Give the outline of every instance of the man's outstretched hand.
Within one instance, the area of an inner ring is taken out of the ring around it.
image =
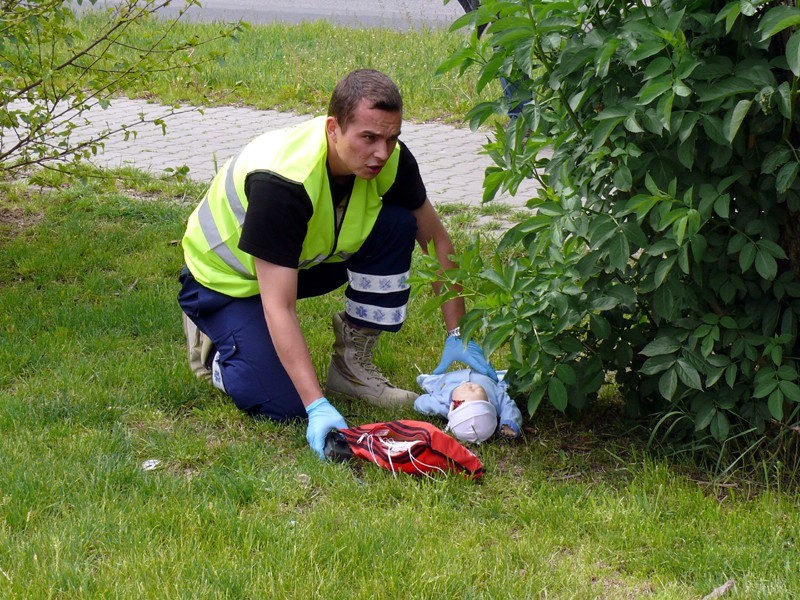
[[[320,458],[324,460],[324,446],[326,437],[331,430],[338,429],[346,429],[347,425],[344,419],[336,409],[324,396],[315,401],[306,408],[309,420],[306,434],[307,440],[311,448]]]
[[[498,379],[496,371],[486,359],[482,349],[474,340],[470,340],[465,347],[460,337],[456,336],[451,336],[446,339],[442,357],[439,364],[432,373],[437,375],[445,373],[452,363],[457,361],[465,364],[475,371],[491,378],[496,382]]]

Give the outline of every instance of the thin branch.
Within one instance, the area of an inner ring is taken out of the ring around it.
[[[144,9],[135,17],[129,16],[132,12],[131,7],[137,4],[135,0],[129,0],[128,8],[128,12],[123,14],[121,18],[113,24],[109,30],[82,50],[79,51],[56,67],[51,71],[56,72],[63,70],[77,61],[77,60],[108,39],[111,39],[111,34],[121,28],[125,27],[136,20],[146,14],[152,14],[159,9],[171,4],[171,0],[163,0],[163,2],[153,8]],[[10,97],[9,102],[23,97],[29,91],[42,84],[43,79],[40,77],[26,86]]]

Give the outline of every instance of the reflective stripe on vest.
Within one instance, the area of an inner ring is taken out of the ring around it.
[[[319,117],[298,126],[261,135],[225,164],[214,179],[207,193],[189,220],[183,243],[186,262],[196,279],[207,288],[236,297],[246,297],[258,294],[254,257],[237,248],[248,204],[244,189],[247,176],[255,172],[267,172],[304,187],[312,204],[312,212],[297,268],[307,268],[325,261],[336,262],[348,259],[360,248],[373,226],[382,205],[381,198],[394,182],[397,172],[400,148],[399,144],[379,175],[371,181],[355,178],[349,204],[337,237],[326,165],[327,153],[327,135],[325,131],[325,117]]]

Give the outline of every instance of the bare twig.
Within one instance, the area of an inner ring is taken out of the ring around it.
[[[715,589],[710,593],[708,595],[704,596],[702,600],[714,600],[721,597],[726,594],[734,588],[735,584],[734,579],[730,579],[722,585]]]

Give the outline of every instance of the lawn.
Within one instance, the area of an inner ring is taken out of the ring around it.
[[[320,462],[307,446],[304,423],[279,424],[247,418],[221,393],[190,375],[176,299],[182,257],[180,242],[187,216],[204,191],[201,183],[157,178],[131,170],[99,172],[85,170],[69,178],[44,170],[0,186],[0,598],[701,598],[732,579],[736,584],[724,598],[800,598],[800,520],[794,476],[777,463],[760,479],[731,476],[721,482],[680,455],[664,458],[646,450],[647,429],[624,418],[612,393],[574,422],[545,407],[525,420],[523,439],[472,446],[487,471],[478,483],[455,475],[429,479],[389,473],[370,465]],[[211,64],[195,73],[162,78],[126,92],[167,102],[229,103],[302,111],[323,107],[334,77],[329,64],[386,69],[406,91],[408,118],[458,120],[475,101],[474,79],[436,78],[432,72],[455,42],[446,33],[397,35],[319,25],[256,27],[225,49],[227,69]],[[396,384],[413,389],[417,373],[430,371],[438,362],[444,333],[439,316],[421,311],[427,291],[414,298],[404,331],[381,339],[376,362]],[[329,321],[343,301],[341,293],[301,302],[299,309],[317,371],[324,379],[333,336]],[[421,416],[410,409],[391,411],[355,402],[336,404],[350,425]],[[443,211],[459,249],[469,244],[477,209],[459,206]],[[203,25],[193,25],[180,35],[203,35]],[[502,369],[502,352],[492,359]]]
[[[575,423],[545,410],[525,422],[525,438],[516,444],[493,441],[474,448],[487,470],[478,483],[454,475],[433,480],[389,473],[369,464],[323,464],[306,446],[303,423],[284,425],[254,420],[238,412],[222,394],[189,374],[176,299],[183,222],[203,189],[125,171],[103,178],[68,179],[42,174],[27,182],[4,183],[0,192],[0,508],[0,596],[11,598],[254,598],[258,597],[521,598],[699,598],[731,578],[737,581],[731,599],[799,596],[796,493],[756,488],[741,481],[719,485],[685,463],[660,460],[644,452],[636,429],[620,420],[612,401]],[[419,314],[412,305],[411,317],[401,334],[382,338],[377,362],[400,385],[413,386],[416,373],[434,368],[442,334],[437,315]],[[342,297],[302,301],[300,310],[320,376],[324,376],[332,335],[327,323]],[[397,413],[355,402],[338,406],[351,425],[401,418],[421,418],[409,408]],[[143,467],[150,460],[160,461],[152,471]]]

